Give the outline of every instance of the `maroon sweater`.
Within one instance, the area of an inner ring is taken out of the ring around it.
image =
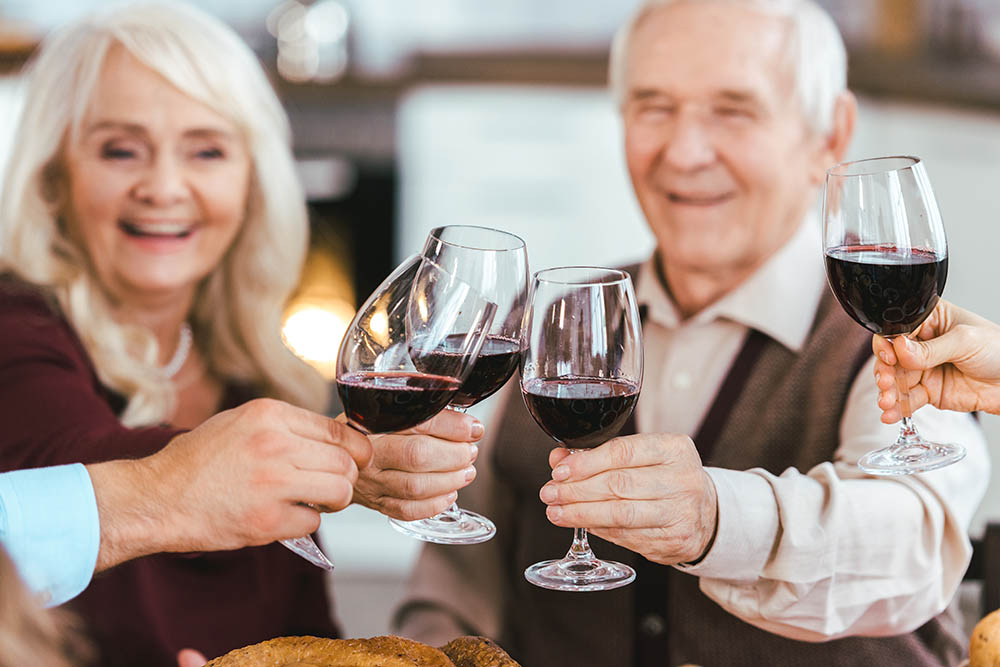
[[[108,666],[174,667],[178,650],[195,647],[211,659],[234,648],[285,635],[336,636],[321,571],[278,544],[233,551],[198,554],[162,554],[136,559],[96,576],[87,590],[67,605],[82,617],[97,649],[96,665]],[[120,423],[117,414],[124,406],[123,398],[100,385],[88,355],[69,323],[36,290],[0,275],[0,471],[77,462],[89,463],[118,458],[138,458],[158,451],[179,431],[166,426],[131,430]],[[232,387],[228,392],[223,407],[234,407],[251,395]]]

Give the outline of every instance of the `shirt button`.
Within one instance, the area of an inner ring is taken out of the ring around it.
[[[689,389],[692,385],[692,378],[690,374],[686,372],[677,372],[673,378],[673,383],[676,389]]]
[[[647,613],[640,620],[639,626],[641,633],[649,637],[654,637],[661,636],[665,630],[665,620],[661,615],[654,613]]]

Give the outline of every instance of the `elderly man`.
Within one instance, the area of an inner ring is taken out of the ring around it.
[[[971,553],[965,530],[988,482],[988,461],[981,433],[969,416],[924,409],[915,417],[921,430],[966,445],[968,459],[940,471],[900,478],[867,478],[854,464],[861,454],[894,438],[894,428],[881,424],[871,366],[870,336],[843,313],[827,290],[814,205],[826,168],[842,159],[852,133],[856,105],[846,86],[844,47],[830,17],[808,0],[662,0],[646,3],[617,37],[611,60],[612,82],[621,102],[628,169],[639,202],[658,243],[655,255],[635,271],[638,298],[645,307],[646,374],[633,432],[576,455],[552,448],[511,390],[493,441],[484,443],[480,476],[462,501],[497,520],[498,539],[476,547],[426,547],[398,619],[402,632],[431,641],[470,631],[494,635],[524,665],[789,665],[953,665],[961,656],[964,634],[950,605]],[[615,591],[579,594],[538,589],[522,579],[526,565],[563,554],[569,537],[560,527],[590,527],[597,556],[629,563],[639,571],[635,583]]]

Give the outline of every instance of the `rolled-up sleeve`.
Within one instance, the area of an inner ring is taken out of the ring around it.
[[[49,606],[57,605],[73,598],[85,589],[93,575],[99,550],[100,528],[96,499],[88,471],[81,463],[0,473],[0,541],[11,557],[24,581]]]

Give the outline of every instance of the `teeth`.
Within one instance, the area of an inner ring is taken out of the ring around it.
[[[145,222],[139,223],[131,221],[122,221],[121,225],[128,233],[156,236],[180,236],[187,235],[191,230],[191,226],[183,223],[173,222]]]

